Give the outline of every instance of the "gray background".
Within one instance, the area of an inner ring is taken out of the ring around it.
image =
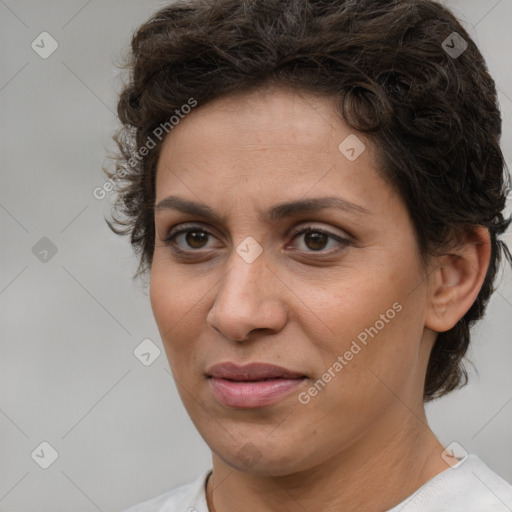
[[[0,371],[0,511],[116,511],[191,480],[210,464],[209,450],[195,430],[179,400],[150,309],[147,288],[131,280],[136,264],[127,238],[116,237],[108,229],[102,217],[110,211],[109,198],[97,201],[91,192],[106,181],[101,171],[116,122],[114,114],[119,81],[117,65],[134,29],[165,1],[119,0],[0,0],[0,53],[1,165],[0,214],[1,229],[0,312],[2,325]],[[495,470],[512,483],[512,348],[510,332],[512,324],[512,275],[507,269],[489,306],[487,317],[474,332],[470,354],[479,371],[467,387],[427,407],[431,426],[445,445],[455,440],[469,451],[477,454]],[[512,160],[512,69],[510,58],[512,43],[512,0],[464,0],[446,2],[456,10],[483,52],[498,85],[504,121],[503,147],[509,166]],[[42,469],[30,455],[44,440],[50,443],[60,455],[48,469]],[[51,56],[44,60],[30,46],[42,31],[48,31],[60,46]],[[150,366],[144,366],[132,352],[147,337],[163,351]],[[57,253],[41,262],[31,248],[45,236],[57,247]]]

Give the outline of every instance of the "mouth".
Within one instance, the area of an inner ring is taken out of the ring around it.
[[[206,371],[214,397],[223,404],[231,407],[247,409],[268,406],[279,401],[302,385],[307,377],[302,373],[266,363],[253,363],[241,366],[229,362],[216,365]]]

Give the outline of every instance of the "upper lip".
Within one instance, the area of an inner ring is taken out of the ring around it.
[[[210,367],[206,372],[208,377],[221,378],[229,380],[242,381],[254,381],[275,378],[284,378],[293,379],[305,377],[304,374],[271,364],[258,362],[252,363],[245,365],[238,365],[232,362],[224,362]]]

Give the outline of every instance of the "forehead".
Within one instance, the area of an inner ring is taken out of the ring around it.
[[[175,168],[184,163],[190,165],[202,163],[205,169],[219,164],[224,167],[229,159],[239,170],[254,169],[254,165],[272,161],[277,166],[294,163],[298,165],[304,160],[316,159],[331,162],[341,157],[339,146],[349,137],[355,137],[355,132],[338,116],[335,99],[288,88],[267,87],[248,92],[225,96],[197,107],[176,125],[166,138],[161,149],[159,167],[168,166],[171,162]],[[374,160],[373,149],[370,141],[359,141],[358,151],[364,146],[366,154],[362,156],[368,165]],[[251,154],[251,159],[247,160],[247,154]],[[364,139],[363,135],[359,134],[359,139]]]
[[[255,90],[254,92],[222,97],[195,110],[181,124],[173,135],[184,136],[182,128],[186,127],[195,131],[197,135],[206,134],[209,138],[215,137],[217,142],[229,144],[231,140],[250,146],[260,144],[279,143],[283,144],[294,143],[307,146],[314,145],[318,147],[325,139],[325,135],[331,132],[335,113],[335,105],[333,100],[314,96],[290,89],[274,89]],[[211,133],[214,127],[216,134]]]
[[[197,107],[175,126],[162,145],[157,170],[157,203],[166,196],[180,191],[188,198],[214,204],[218,208],[227,207],[226,199],[239,201],[241,206],[256,202],[267,205],[309,196],[316,197],[337,192],[347,200],[356,203],[370,210],[377,197],[387,200],[391,191],[378,172],[374,149],[371,142],[348,126],[339,116],[334,99],[285,88],[274,88],[227,96]],[[354,150],[347,154],[347,147]]]

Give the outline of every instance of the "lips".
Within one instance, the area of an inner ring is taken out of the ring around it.
[[[259,381],[267,379],[276,379],[280,378],[287,379],[295,379],[305,377],[304,374],[292,371],[282,367],[264,363],[253,363],[243,366],[236,365],[235,363],[228,362],[215,365],[206,372],[209,377],[218,378],[235,381]]]
[[[281,367],[264,363],[256,363],[240,366],[230,362],[213,365],[206,373],[214,396],[223,404],[232,407],[244,409],[267,406],[277,402],[301,386],[306,378],[304,374]]]

